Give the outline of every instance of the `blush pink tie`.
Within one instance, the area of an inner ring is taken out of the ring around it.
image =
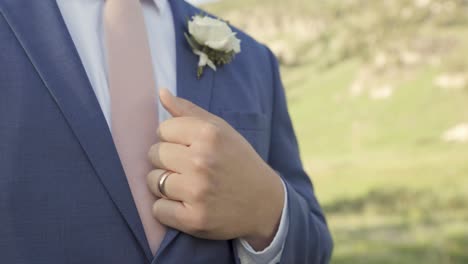
[[[152,208],[155,198],[146,186],[146,175],[152,170],[152,166],[148,159],[147,154],[152,144],[156,143],[157,139],[156,134],[158,123],[156,87],[147,33],[141,4],[139,0],[106,0],[104,11],[104,23],[108,68],[108,74],[111,102],[111,119],[112,135],[126,175],[148,242],[153,253],[157,250],[165,234],[165,229],[152,215]]]

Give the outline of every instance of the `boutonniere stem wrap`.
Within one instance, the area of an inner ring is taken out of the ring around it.
[[[202,76],[206,66],[210,67],[212,70],[216,71],[218,67],[228,64],[232,61],[235,55],[241,52],[241,41],[236,37],[236,33],[232,31],[232,30],[227,23],[221,20],[201,15],[195,15],[188,23],[188,33],[185,33],[185,36],[194,53],[199,57],[199,61],[197,71],[197,76],[199,80]]]

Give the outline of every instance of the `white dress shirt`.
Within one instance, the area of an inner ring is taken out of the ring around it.
[[[85,69],[90,82],[96,95],[110,129],[110,99],[107,76],[107,66],[104,47],[103,24],[103,16],[104,0],[57,0],[58,5]],[[177,94],[176,85],[176,52],[175,31],[172,11],[167,0],[141,0],[147,28],[157,87],[164,87],[170,90],[173,94]],[[263,251],[257,252],[244,240],[236,239],[236,249],[242,264],[273,264],[279,262],[288,230],[289,220],[287,216],[287,200],[286,198],[278,231],[272,243]],[[161,122],[171,117],[162,106],[159,101],[159,117]]]

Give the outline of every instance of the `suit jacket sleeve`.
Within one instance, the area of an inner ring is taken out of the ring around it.
[[[289,115],[283,86],[280,78],[278,62],[272,53],[268,49],[274,80],[273,85],[274,89],[273,100],[271,128],[271,141],[268,159],[269,165],[280,174],[286,186],[288,199],[289,228],[281,259],[281,263],[309,264],[316,263],[327,263],[330,261],[333,245],[332,239],[323,213],[317,200],[314,194],[313,187],[310,179],[304,170],[299,156],[298,145]]]

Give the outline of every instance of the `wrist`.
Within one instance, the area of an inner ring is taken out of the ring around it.
[[[269,170],[267,179],[264,181],[269,183],[269,190],[265,196],[265,198],[259,200],[260,203],[258,213],[259,211],[255,227],[252,232],[244,237],[243,239],[247,241],[252,248],[257,251],[261,251],[270,245],[276,235],[281,219],[285,197],[284,185],[280,177],[272,169],[268,167]]]

